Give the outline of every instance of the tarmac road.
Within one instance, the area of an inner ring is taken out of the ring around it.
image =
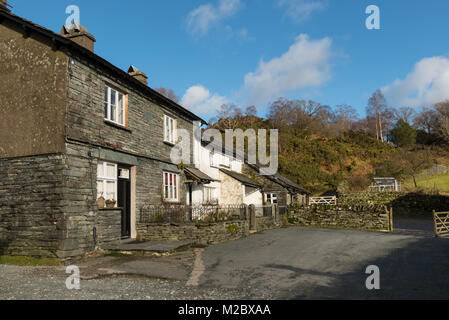
[[[303,228],[286,228],[288,229],[273,230],[241,240],[207,248],[201,255],[203,271],[198,282],[200,288],[217,287],[235,290],[240,288],[249,293],[249,297],[258,298],[268,293],[279,299],[449,299],[449,240],[410,234],[393,234],[339,230],[327,230]],[[380,290],[368,290],[365,283],[368,276],[366,269],[370,264],[380,267]]]
[[[81,274],[81,290],[68,290],[65,285],[67,275],[64,267],[35,268],[31,267],[0,266],[0,299],[66,299],[83,300],[87,299],[156,300],[216,299],[225,300],[260,299],[264,300],[281,299],[449,299],[449,239],[435,239],[428,227],[420,228],[417,221],[403,222],[402,227],[413,226],[414,229],[402,230],[395,234],[341,230],[298,228],[294,227],[267,231],[247,238],[202,249],[189,250],[164,257],[122,257],[98,256],[78,264]],[[366,267],[376,265],[380,270],[380,290],[368,290],[365,283],[367,278]]]

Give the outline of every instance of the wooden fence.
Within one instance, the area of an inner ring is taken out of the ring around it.
[[[309,205],[331,205],[336,206],[337,204],[337,197],[335,196],[331,197],[313,197],[309,199]]]
[[[449,237],[449,212],[435,212],[434,210],[434,217],[435,233],[436,237]]]

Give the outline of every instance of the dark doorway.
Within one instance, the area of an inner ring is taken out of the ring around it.
[[[122,234],[121,233],[122,238],[127,238],[131,237],[131,194],[130,171],[130,167],[118,165],[118,170],[118,207],[122,208],[122,220],[121,224]]]

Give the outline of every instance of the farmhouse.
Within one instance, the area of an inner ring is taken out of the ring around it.
[[[138,208],[146,204],[186,203],[186,174],[170,158],[170,151],[176,141],[176,131],[179,127],[193,133],[193,122],[205,123],[202,119],[148,87],[148,76],[132,65],[126,73],[94,53],[96,38],[81,25],[63,26],[60,35],[11,13],[2,1],[0,13],[0,97],[0,254],[44,255],[62,258],[81,255],[93,250],[99,244],[124,237],[136,238],[136,224]],[[106,201],[111,208],[102,207]]]

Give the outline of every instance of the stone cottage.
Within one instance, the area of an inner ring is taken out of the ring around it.
[[[0,6],[0,254],[48,256],[63,258],[83,255],[93,250],[102,243],[123,238],[137,238],[136,222],[139,208],[147,204],[186,203],[185,174],[170,159],[170,153],[177,140],[176,130],[181,128],[193,133],[193,122],[205,122],[178,104],[155,91],[147,85],[148,77],[132,65],[126,73],[94,53],[95,39],[82,25],[63,26],[60,35],[11,13],[3,0]],[[111,208],[102,207],[102,199],[107,201]]]
[[[246,163],[243,170],[244,174],[260,185],[263,195],[263,200],[265,204],[277,204],[281,209],[291,205],[301,205],[307,203],[310,192],[305,189],[296,183],[278,173],[276,175],[268,176],[264,176],[259,174],[260,169],[258,165],[252,165]]]

